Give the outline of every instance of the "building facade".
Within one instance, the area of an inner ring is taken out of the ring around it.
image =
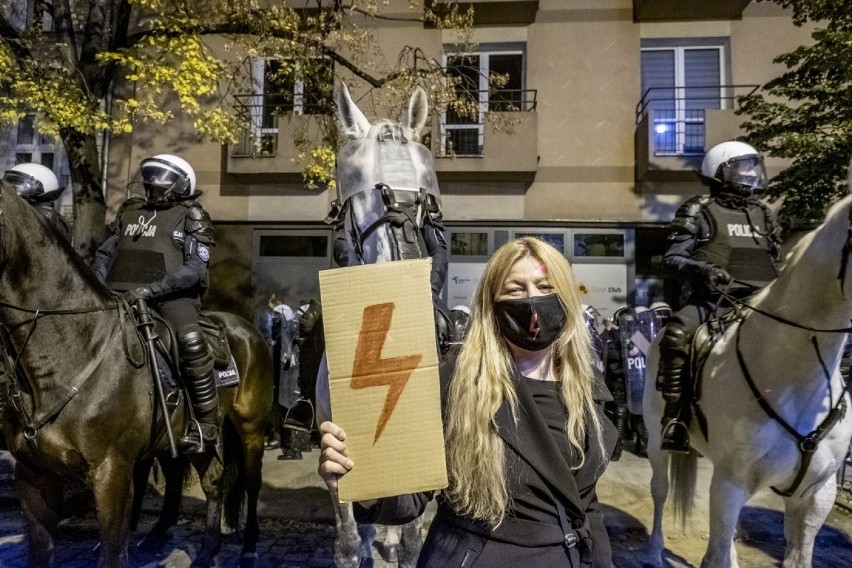
[[[435,113],[427,137],[435,158],[452,251],[450,277],[445,294],[449,306],[467,302],[486,258],[505,240],[521,234],[540,234],[560,248],[574,265],[589,302],[606,316],[621,304],[646,305],[660,298],[661,256],[665,249],[666,226],[682,200],[703,190],[692,172],[712,145],[741,135],[735,100],[784,71],[772,58],[810,41],[810,29],[793,26],[791,15],[773,3],[730,0],[685,3],[672,0],[474,0],[476,51],[465,55],[465,69],[478,66],[482,78],[493,72],[508,74],[509,80],[500,91],[470,89],[482,109],[478,122]],[[319,297],[317,271],[331,267],[331,228],[323,223],[335,192],[304,188],[290,135],[295,127],[312,121],[311,85],[259,81],[257,96],[242,101],[255,124],[253,145],[223,146],[190,138],[178,120],[166,129],[138,126],[133,134],[110,139],[107,202],[114,207],[126,197],[125,185],[139,160],[153,153],[175,152],[194,165],[203,194],[200,200],[216,222],[218,238],[208,303],[252,317],[264,310],[271,293],[291,304]],[[460,61],[445,56],[454,40],[451,33],[409,22],[382,20],[375,23],[382,50],[391,59],[406,45],[415,45],[451,69]],[[281,116],[264,109],[292,89],[289,112]],[[511,133],[494,127],[491,118],[510,113]],[[784,167],[784,163],[767,161],[770,176]],[[260,76],[269,64],[259,61]],[[402,15],[407,2],[396,2]]]

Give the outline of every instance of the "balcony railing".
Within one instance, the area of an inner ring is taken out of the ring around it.
[[[497,90],[478,92],[480,109],[476,119],[461,117],[451,111],[446,112],[441,123],[441,137],[437,152],[439,156],[474,157],[483,155],[484,147],[484,125],[486,112],[504,113],[519,112],[534,112],[537,107],[537,90],[531,89],[521,90],[501,89]],[[469,96],[475,96],[477,92],[470,92]]]
[[[279,119],[283,116],[290,115],[331,114],[331,108],[328,101],[291,93],[264,93],[261,94],[235,95],[235,109],[242,117],[248,126],[241,135],[239,140],[231,149],[231,157],[276,157],[278,150]]]
[[[753,94],[760,87],[756,85],[715,85],[709,86],[672,87],[649,88],[642,96],[636,107],[636,123],[638,124],[648,117],[652,140],[651,148],[656,156],[699,155],[705,153],[705,111],[732,108],[740,98]]]

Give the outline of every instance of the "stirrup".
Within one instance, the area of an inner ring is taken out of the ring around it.
[[[200,422],[196,419],[192,419],[188,424],[187,431],[183,437],[179,440],[179,447],[183,453],[194,453],[199,454],[204,453],[206,445],[214,441],[216,438],[205,438]]]
[[[661,436],[661,450],[676,453],[686,454],[690,453],[689,434],[688,428],[686,424],[677,418],[673,418],[664,425]]]
[[[287,410],[283,418],[281,427],[284,429],[289,429],[304,432],[311,432],[315,419],[315,411],[313,403],[308,398],[300,396]],[[310,419],[309,426],[305,426],[294,419],[290,420],[290,413],[301,403],[306,403],[310,409]]]

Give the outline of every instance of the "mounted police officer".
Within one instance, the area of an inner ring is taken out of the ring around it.
[[[52,170],[43,165],[34,163],[21,163],[4,172],[3,180],[13,186],[18,194],[32,205],[49,220],[59,231],[62,236],[70,242],[72,237],[71,229],[67,221],[60,215],[55,206],[55,202],[62,194],[64,187],[59,186],[58,179]]]
[[[690,345],[694,331],[700,324],[716,316],[722,290],[736,298],[746,298],[776,277],[780,259],[779,228],[772,213],[755,195],[766,188],[767,178],[762,155],[753,147],[743,142],[729,141],[713,147],[705,156],[699,177],[710,189],[710,196],[696,196],[686,201],[678,210],[672,223],[671,244],[665,256],[665,263],[674,276],[679,294],[668,301],[680,310],[670,319],[660,344],[660,367],[657,386],[666,402],[663,420],[662,449],[677,452],[689,452],[687,427],[681,417],[690,401],[680,399],[683,392],[691,390],[689,369]]]
[[[214,360],[199,323],[200,299],[208,284],[208,265],[211,247],[215,244],[211,218],[194,198],[198,194],[194,170],[184,159],[170,154],[161,154],[142,160],[130,188],[142,187],[146,198],[132,197],[123,204],[112,226],[112,236],[106,240],[96,253],[95,271],[112,289],[121,291],[129,304],[144,298],[165,318],[176,333],[181,371],[191,401],[195,422],[190,425],[180,444],[183,449],[200,452],[206,443],[213,442],[218,436],[218,399],[213,373]]]

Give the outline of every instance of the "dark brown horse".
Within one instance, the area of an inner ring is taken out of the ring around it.
[[[48,567],[52,562],[64,480],[80,480],[91,488],[94,496],[101,541],[99,567],[123,567],[128,565],[128,539],[134,488],[133,477],[138,465],[168,451],[160,406],[141,339],[128,309],[94,275],[44,217],[18,197],[7,184],[0,185],[0,317],[18,379],[0,384],[0,394],[9,393],[0,421],[7,444],[16,461],[14,481],[26,522],[30,567]],[[258,532],[256,510],[260,487],[264,437],[272,401],[272,370],[269,350],[259,333],[244,318],[217,312],[210,318],[226,327],[228,341],[242,379],[237,387],[220,389],[220,412],[224,419],[222,448],[191,456],[208,499],[207,526],[197,565],[215,564],[220,545],[220,524],[223,502],[238,503],[243,494],[231,499],[224,495],[224,473],[235,456],[241,466],[248,512],[244,537],[243,566],[253,566]],[[174,412],[170,423],[177,434],[184,430],[184,412]],[[176,508],[176,498],[166,504]]]

